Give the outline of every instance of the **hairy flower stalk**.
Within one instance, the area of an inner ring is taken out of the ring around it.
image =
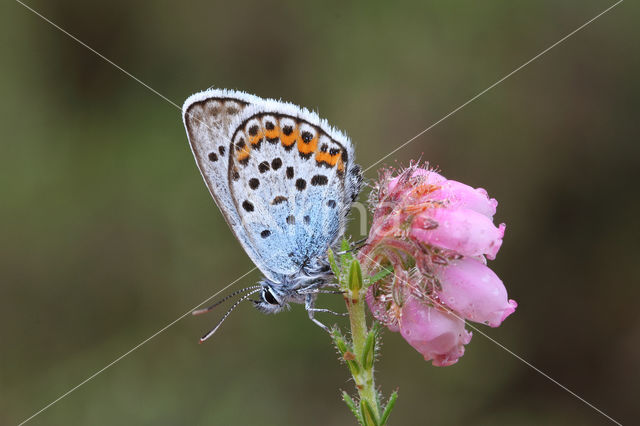
[[[365,308],[367,291],[372,280],[363,278],[360,263],[348,252],[349,246],[348,242],[344,241],[339,268],[332,252],[329,252],[329,259],[334,273],[337,278],[343,293],[348,312],[351,331],[351,342],[335,327],[332,334],[334,342],[342,358],[348,366],[354,380],[359,397],[357,402],[352,399],[347,392],[343,392],[343,398],[362,426],[381,426],[386,424],[398,394],[394,391],[385,406],[381,403],[379,394],[375,387],[374,372],[374,364],[378,347],[378,331],[375,323],[371,328],[367,325]]]
[[[497,328],[506,317],[515,311],[516,302],[508,299],[505,287],[497,276],[486,264],[486,259],[494,259],[502,244],[505,225],[494,226],[493,220],[498,201],[488,198],[487,192],[446,178],[429,169],[412,165],[394,177],[389,169],[382,172],[375,191],[371,193],[370,203],[374,209],[374,219],[367,243],[357,256],[366,274],[372,275],[382,268],[391,269],[393,273],[371,286],[366,294],[367,302],[375,318],[394,332],[400,332],[407,342],[436,366],[446,366],[456,363],[464,353],[464,346],[470,342],[472,334],[465,329],[465,320],[483,323]]]

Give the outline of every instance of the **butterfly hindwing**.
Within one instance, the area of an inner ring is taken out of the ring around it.
[[[233,152],[229,164],[231,193],[249,238],[261,257],[279,274],[287,275],[296,274],[305,263],[325,253],[327,249],[343,232],[345,222],[344,213],[352,202],[345,197],[346,173],[349,155],[346,147],[330,137],[328,133],[319,126],[297,116],[251,108],[243,115],[248,116],[240,123],[233,136]]]

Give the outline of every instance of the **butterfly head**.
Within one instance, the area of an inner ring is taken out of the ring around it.
[[[289,308],[289,301],[291,297],[280,285],[273,282],[266,278],[265,278],[259,283],[262,287],[259,298],[254,301],[254,306],[260,311],[268,314],[281,312],[281,311]]]

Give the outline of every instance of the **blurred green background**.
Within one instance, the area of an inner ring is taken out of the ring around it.
[[[0,6],[1,59],[0,254],[0,424],[17,424],[253,267],[210,198],[189,151],[179,111],[18,4],[9,0]],[[489,335],[622,423],[632,424],[640,416],[640,341],[638,249],[640,226],[638,115],[640,108],[639,4],[627,1],[389,158],[386,164],[404,164],[421,156],[451,178],[486,188],[500,203],[496,220],[508,223],[504,246],[493,266],[520,307],[499,329],[485,329]],[[106,2],[28,0],[28,4],[178,104],[190,94],[211,86],[240,89],[265,97],[282,98],[315,110],[354,139],[360,164],[366,167],[613,3],[609,1],[534,1],[318,2],[110,1]],[[183,319],[31,421],[32,425],[353,425],[353,418],[341,401],[339,388],[353,392],[353,385],[324,332],[310,322],[300,306],[277,316],[263,316],[248,305],[240,307],[211,342],[199,346],[196,340],[216,322],[220,313]],[[386,332],[377,377],[385,395],[398,386],[400,394],[392,425],[477,425],[608,424],[602,416],[478,333],[457,366],[432,368],[396,334]],[[319,303],[340,309],[340,300],[327,295]],[[260,277],[254,272],[235,287],[253,285]]]

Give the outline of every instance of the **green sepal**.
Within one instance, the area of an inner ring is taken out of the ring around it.
[[[375,413],[372,408],[368,401],[361,399],[360,402],[360,408],[363,419],[366,426],[379,426],[378,420],[376,417]]]
[[[355,293],[358,293],[363,286],[362,273],[360,265],[358,261],[354,260],[350,265],[348,281],[348,285],[350,290]]]
[[[343,391],[342,396],[343,400],[352,412],[360,424],[361,426],[365,426],[364,421],[360,412],[356,407],[356,405],[352,398],[350,397],[346,391]]]
[[[382,426],[386,425],[386,423],[390,415],[393,408],[394,408],[398,395],[398,393],[396,389],[391,395],[387,403],[381,418],[380,422],[380,426]]]

